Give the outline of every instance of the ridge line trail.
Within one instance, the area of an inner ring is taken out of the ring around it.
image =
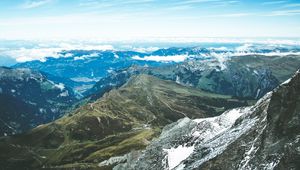
[[[188,117],[185,113],[172,108],[168,103],[161,100],[158,101],[160,101],[164,104],[171,110],[175,112],[179,113],[185,116],[186,117]],[[157,97],[157,96],[156,95],[156,97]]]

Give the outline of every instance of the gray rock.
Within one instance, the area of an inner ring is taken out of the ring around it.
[[[283,169],[300,169],[300,74],[298,71],[295,76],[289,81],[284,83],[274,90],[268,93],[262,98],[252,107],[239,108],[230,110],[217,117],[192,120],[185,118],[165,127],[160,137],[149,145],[138,158],[126,162],[115,167],[114,170],[129,169],[229,169]]]

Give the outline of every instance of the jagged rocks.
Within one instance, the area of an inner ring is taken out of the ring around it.
[[[192,120],[186,118],[181,120],[166,127],[159,138],[149,145],[145,151],[136,159],[123,164],[118,165],[113,169],[148,169],[154,166],[157,169],[254,169],[299,169],[300,143],[300,123],[299,119],[300,115],[300,74],[298,71],[295,76],[289,81],[281,85],[272,92],[268,93],[253,106],[249,107],[230,110],[217,117]],[[175,156],[184,158],[176,160],[171,159],[175,149],[181,151]],[[187,155],[183,156],[184,152]]]

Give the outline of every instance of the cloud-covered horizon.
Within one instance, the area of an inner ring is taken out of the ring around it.
[[[3,47],[0,48],[0,63],[12,63],[11,59],[13,59],[17,62],[24,62],[36,60],[44,62],[49,58],[74,57],[74,60],[84,60],[86,59],[100,56],[101,51],[133,51],[141,53],[145,55],[133,55],[131,59],[138,60],[166,62],[181,62],[189,58],[199,57],[206,57],[208,58],[213,57],[221,59],[231,56],[258,55],[263,55],[270,56],[275,55],[279,56],[294,55],[300,55],[300,39],[296,40],[282,39],[265,39],[261,40],[241,39],[227,39],[221,38],[217,39],[208,38],[206,39],[155,39],[149,40],[147,44],[146,41],[105,43],[87,42],[80,42],[76,41],[68,42],[62,42],[58,41],[50,42],[37,41],[39,42],[21,41],[0,41]],[[152,52],[162,49],[170,48],[171,47],[176,47],[181,48],[188,47],[194,50],[200,50],[200,54],[198,56],[187,54],[162,55],[158,55]],[[89,52],[82,55],[74,55],[73,50],[81,50]],[[207,48],[203,52],[201,52],[201,48]],[[8,46],[4,46],[7,42]]]

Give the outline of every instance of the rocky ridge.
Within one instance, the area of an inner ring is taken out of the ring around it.
[[[113,169],[147,169],[151,168],[158,169],[299,169],[300,165],[298,161],[300,156],[299,148],[300,144],[299,118],[300,112],[299,104],[300,98],[300,72],[298,71],[294,77],[282,84],[277,88],[260,99],[254,106],[238,108],[230,110],[217,117],[201,119],[193,119],[185,118],[165,127],[160,137],[149,145],[146,150],[133,158],[127,155],[127,163],[118,165]]]

